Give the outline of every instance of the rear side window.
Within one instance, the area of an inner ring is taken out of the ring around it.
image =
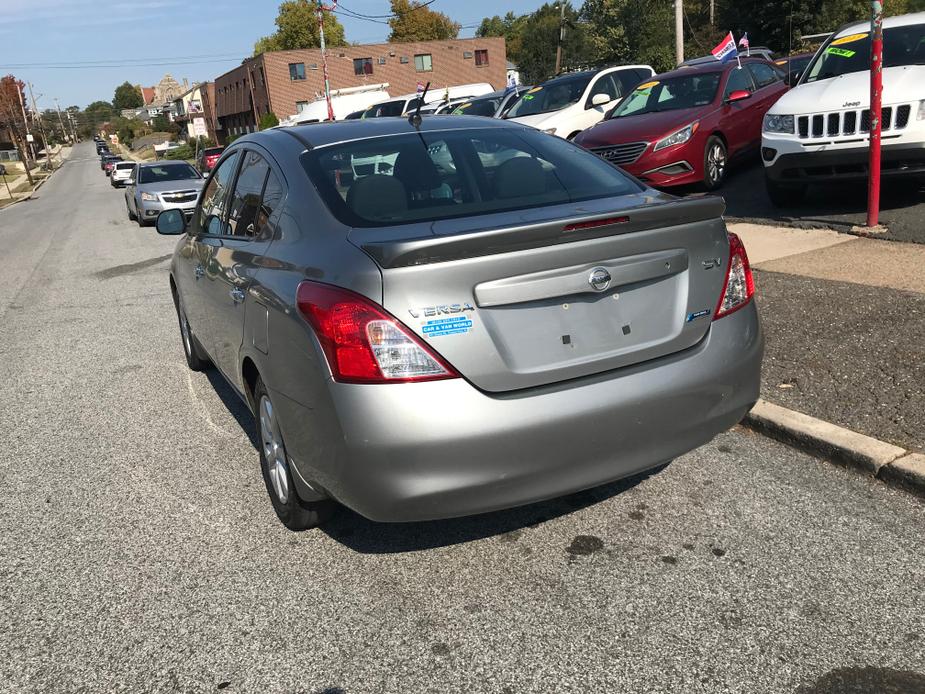
[[[742,70],[735,68],[729,71],[729,76],[724,93],[724,99],[728,97],[732,92],[744,90],[750,92],[755,92],[754,86],[747,70]]]
[[[202,196],[202,203],[199,211],[198,226],[200,232],[215,235],[220,235],[224,233],[223,221],[232,184],[240,152],[235,152],[223,161],[214,174]]]
[[[569,142],[537,132],[489,128],[380,137],[322,147],[303,154],[303,165],[331,212],[350,226],[385,226],[499,212],[636,193],[642,189],[617,168]]]
[[[778,80],[777,74],[770,65],[762,63],[749,63],[747,66],[751,72],[759,89],[772,84]]]
[[[264,188],[270,169],[266,161],[255,152],[247,152],[242,163],[231,200],[227,231],[229,235],[252,238],[257,234],[257,217],[260,209]]]

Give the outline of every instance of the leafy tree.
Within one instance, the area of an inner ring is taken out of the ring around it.
[[[391,10],[393,17],[388,21],[391,31],[389,42],[404,42],[453,39],[457,37],[461,28],[460,24],[454,21],[444,14],[433,10],[426,6],[422,0],[391,0]]]
[[[507,55],[515,62],[521,50],[523,26],[527,18],[526,15],[518,16],[509,11],[503,18],[497,15],[490,18],[484,18],[476,31],[476,37],[501,37],[505,38]]]
[[[524,19],[520,31],[520,47],[516,54],[511,55],[520,70],[524,83],[540,82],[555,74],[556,49],[560,26],[560,11],[555,4],[546,3]],[[570,3],[566,3],[565,14],[566,29],[562,49],[563,56],[561,69],[566,70],[580,67],[587,64],[591,57],[588,48],[586,27],[578,22],[579,16]]]
[[[127,81],[115,88],[114,98],[112,104],[114,110],[119,111],[126,109],[138,108],[144,105],[144,99],[138,89]]]
[[[84,110],[86,114],[100,114],[106,116],[112,115],[113,107],[111,103],[104,101],[94,101],[87,106]]]
[[[262,115],[260,119],[259,128],[261,130],[268,129],[279,125],[279,120],[277,116],[273,112],[269,112]]]
[[[272,35],[260,38],[255,44],[254,56],[267,51],[315,48],[320,47],[320,38],[316,11],[317,5],[309,0],[286,0],[280,4],[276,21],[277,31]],[[344,28],[333,12],[323,12],[323,23],[326,46],[342,46],[347,45]]]
[[[167,132],[173,134],[177,134],[179,131],[179,126],[175,123],[171,122],[165,115],[161,114],[153,118],[151,128],[152,126],[154,132]]]

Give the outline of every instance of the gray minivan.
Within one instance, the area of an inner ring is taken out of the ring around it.
[[[614,166],[569,142],[508,121],[449,115],[438,119],[378,118],[268,130],[235,140],[215,166],[188,224],[180,211],[165,210],[156,221],[159,233],[180,235],[169,276],[187,362],[195,371],[214,364],[254,412],[262,472],[274,509],[287,528],[302,529],[322,522],[339,502],[374,520],[405,521],[475,514],[564,495],[658,466],[710,440],[739,421],[757,399],[763,344],[748,259],[740,240],[725,229],[720,197],[678,199],[646,187]]]

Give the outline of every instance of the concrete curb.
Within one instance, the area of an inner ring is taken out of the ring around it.
[[[863,473],[911,490],[925,496],[925,455],[910,452],[905,449],[804,414],[774,404],[760,399],[743,420],[743,424],[756,431],[835,463],[854,468]]]

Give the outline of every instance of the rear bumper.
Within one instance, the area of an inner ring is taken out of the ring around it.
[[[287,444],[304,477],[319,481],[338,500],[368,518],[380,521],[413,521],[475,514],[534,502],[589,488],[657,466],[705,443],[740,420],[758,398],[763,340],[755,304],[714,323],[703,342],[681,353],[618,371],[560,384],[499,395],[484,394],[462,379],[415,384],[362,386],[329,382],[335,426],[323,441],[312,441],[299,456],[302,437],[291,426],[320,414],[289,400]],[[311,450],[325,450],[323,469],[307,470],[298,460],[319,459]]]
[[[766,163],[773,156],[764,149],[774,149],[773,143],[766,140],[763,146],[762,156],[765,160],[765,175],[774,182],[784,184],[790,183],[799,184],[857,179],[867,179],[869,150],[865,147],[786,153],[774,153],[773,163]],[[913,144],[891,145],[881,145],[881,176],[925,176],[925,142]]]

